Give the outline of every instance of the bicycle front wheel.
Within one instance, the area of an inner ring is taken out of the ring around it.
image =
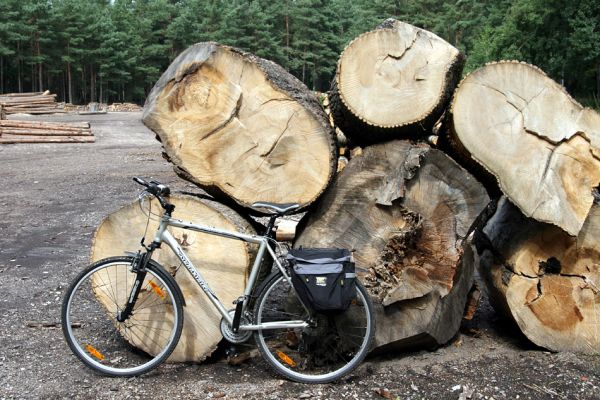
[[[76,278],[67,291],[63,301],[62,312],[62,329],[67,342],[74,354],[88,366],[101,373],[114,376],[133,376],[142,374],[156,367],[172,353],[180,337],[183,321],[182,303],[173,280],[162,268],[149,263],[134,307],[130,315],[121,323],[116,318],[125,308],[137,275],[132,269],[133,257],[113,257],[98,261],[87,268]]]
[[[304,328],[284,328],[259,330],[255,332],[255,339],[262,355],[277,372],[294,381],[305,383],[323,383],[335,381],[355,369],[365,357],[370,349],[374,335],[375,323],[372,303],[365,289],[357,281],[356,296],[348,310],[338,313],[314,313],[311,317],[302,305],[292,286],[281,273],[277,272],[266,281],[259,295],[255,308],[255,324],[296,320],[311,321],[311,326]]]

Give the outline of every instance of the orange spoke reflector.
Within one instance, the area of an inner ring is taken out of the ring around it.
[[[149,281],[149,284],[157,295],[163,299],[167,296],[165,294],[164,292],[157,284],[152,281]]]
[[[96,358],[101,361],[105,359],[105,357],[97,350],[92,346],[88,344],[84,347],[86,347],[86,349],[90,354]]]
[[[296,364],[291,358],[281,351],[277,351],[277,354],[280,359],[285,363],[292,367],[295,367],[296,365]]]

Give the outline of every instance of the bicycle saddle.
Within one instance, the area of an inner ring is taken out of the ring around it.
[[[281,203],[283,204],[266,202],[259,201],[252,204],[251,207],[254,208],[264,208],[275,211],[278,214],[282,215],[295,210],[301,206],[297,203]]]

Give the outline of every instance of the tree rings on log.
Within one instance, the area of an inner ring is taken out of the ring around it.
[[[177,173],[215,196],[231,199],[247,209],[256,201],[280,203],[298,203],[304,208],[313,203],[325,189],[334,175],[337,162],[337,152],[333,130],[315,95],[302,83],[276,64],[236,49],[212,43],[199,43],[191,47],[178,56],[156,84],[145,104],[143,122],[159,136],[167,157],[174,165]]]
[[[540,221],[555,224],[572,235],[577,235],[587,216],[593,202],[592,189],[600,183],[600,115],[592,110],[584,108],[569,96],[565,90],[536,67],[521,62],[505,61],[486,65],[470,74],[461,82],[452,101],[451,112],[451,143],[464,158],[473,160],[494,176],[501,190],[525,215]]]
[[[479,269],[489,291],[491,301],[496,310],[513,320],[524,334],[536,345],[555,351],[565,350],[597,354],[600,348],[600,206],[594,204],[577,238],[569,235],[554,225],[539,222],[525,216],[505,198],[501,198],[496,212],[486,225],[483,231],[485,244],[480,249]]]
[[[412,144],[407,141],[393,141],[366,147],[361,156],[352,158],[311,214],[296,239],[295,246],[356,248],[355,257],[357,267],[369,271],[358,274],[378,305],[376,346],[406,347],[418,345],[438,345],[446,342],[456,334],[463,316],[467,294],[471,288],[474,265],[471,251],[463,245],[470,228],[489,200],[484,188],[467,172],[446,155],[424,144]]]
[[[194,264],[223,304],[231,304],[243,291],[247,277],[247,273],[256,253],[256,247],[241,241],[170,227],[169,230],[178,241]],[[162,248],[155,250],[153,258],[172,274],[182,290],[186,304],[184,308],[184,324],[181,338],[169,361],[173,362],[188,361],[202,361],[213,352],[222,337],[219,327],[221,316],[179,260],[165,244]],[[122,208],[106,217],[95,233],[92,248],[92,261],[139,249],[140,240],[145,231],[147,240],[152,240],[158,226],[157,216],[152,218],[146,230],[147,216],[140,209],[138,201]],[[231,231],[236,231],[252,234],[256,233],[247,221],[230,209],[216,202],[198,198],[193,196],[173,195],[169,199],[176,207],[175,214],[177,218],[187,221],[202,221],[204,225]],[[131,343],[145,351],[152,351],[152,341]],[[155,213],[161,207],[154,198],[151,203],[151,208]]]
[[[362,34],[351,42],[340,56],[330,98],[334,121],[352,141],[358,144],[366,144],[399,137],[418,136],[426,137],[437,120],[443,112],[460,77],[465,57],[455,48],[433,33],[393,19],[388,19],[375,30]]]

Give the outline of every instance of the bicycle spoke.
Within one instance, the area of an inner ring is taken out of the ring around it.
[[[257,343],[266,360],[280,373],[299,382],[328,382],[342,376],[355,368],[366,354],[372,337],[371,310],[357,287],[358,300],[365,306],[351,308],[346,312],[330,315],[314,313],[312,321],[307,328],[283,329],[273,329],[257,331],[255,335]],[[290,284],[280,274],[261,294],[257,303],[255,318],[258,324],[295,319],[302,319],[301,315],[307,316],[305,312],[296,312],[295,308],[304,310],[299,300],[293,297]]]
[[[137,375],[158,365],[173,351],[181,331],[181,306],[173,295],[173,291],[163,279],[149,268],[134,308],[128,319],[122,322],[117,321],[117,311],[123,309],[131,293],[131,286],[138,275],[130,270],[131,258],[122,257],[115,261],[99,262],[98,266],[92,265],[87,273],[83,273],[68,291],[63,308],[63,330],[71,348],[80,359],[89,366],[101,372],[112,375],[128,376]],[[82,321],[80,329],[69,329],[67,321]]]

